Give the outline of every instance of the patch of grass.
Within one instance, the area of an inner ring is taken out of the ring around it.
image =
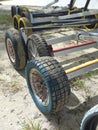
[[[98,75],[98,68],[97,70],[90,72],[86,74],[85,73],[85,77],[88,79],[91,79],[93,75],[94,76]]]
[[[0,14],[0,29],[3,30],[7,28],[10,28],[8,27],[12,25],[12,19],[10,14]]]
[[[70,83],[73,89],[74,88],[76,90],[80,89],[84,89],[85,88],[85,84],[83,80],[79,77],[75,78],[70,81]]]
[[[35,121],[29,120],[28,122],[26,121],[25,120],[22,124],[22,130],[41,130],[41,125],[38,123],[33,122]]]
[[[72,88],[81,89],[85,88],[86,87],[85,84],[84,80],[91,80],[92,77],[98,75],[98,70],[94,70],[96,71],[92,71],[78,77],[71,80],[70,83],[72,87]]]

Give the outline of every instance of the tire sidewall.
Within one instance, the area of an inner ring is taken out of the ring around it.
[[[29,36],[27,40],[27,50],[29,51],[28,47],[29,45],[29,41],[32,41],[32,45],[33,43],[34,45],[35,46],[38,53],[39,57],[46,56],[53,56],[51,55],[52,47],[50,51],[50,49],[46,42],[44,38],[37,34],[33,34]],[[35,57],[32,57],[32,59],[35,59]],[[29,53],[28,56],[29,58]],[[31,59],[30,57],[29,59]]]
[[[12,16],[16,15],[16,6],[11,6],[11,16],[14,17]]]
[[[19,61],[17,50],[17,40],[15,39],[13,34],[12,31],[8,30],[5,35],[5,44],[6,42],[7,43],[7,39],[10,39],[13,44],[12,43],[15,54],[15,59],[16,57],[15,62],[16,63],[13,63],[9,55],[8,51],[7,44],[6,44],[6,49],[10,60],[13,66],[17,69],[18,65],[19,67],[19,62],[16,61]]]
[[[98,116],[98,107],[97,108],[96,107],[94,107],[88,111],[89,111],[85,114],[85,116],[84,116],[83,120],[82,120],[81,127],[80,127],[80,130],[86,130],[86,128],[88,124],[91,124],[92,121],[92,122],[94,117]],[[91,130],[91,129],[88,129],[88,130]],[[91,122],[90,121],[91,121]]]
[[[39,109],[42,113],[47,114],[51,112],[52,108],[52,102],[51,95],[52,97],[51,92],[51,87],[49,87],[49,84],[47,80],[45,75],[43,73],[45,72],[45,67],[43,70],[44,72],[40,71],[42,70],[40,69],[34,64],[34,61],[32,65],[32,63],[28,63],[30,64],[26,67],[26,77],[28,86],[31,96],[33,99],[35,103]],[[29,75],[32,68],[34,68],[38,70],[41,74],[42,75],[43,75],[43,78],[46,84],[46,85],[48,92],[49,102],[47,106],[42,105],[38,100],[35,95],[32,89],[30,82],[30,76]]]
[[[21,70],[25,70],[24,69],[27,63],[27,57],[25,49],[26,49],[24,41],[22,38],[21,33],[17,30],[13,28],[12,28],[8,30],[7,30],[5,34],[5,44],[8,55],[9,58],[13,66],[17,71]],[[7,45],[7,39],[9,38],[11,40],[12,44],[15,54],[15,62],[14,63],[12,62],[8,51],[7,47],[6,43]]]

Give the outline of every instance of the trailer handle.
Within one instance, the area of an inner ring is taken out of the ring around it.
[[[71,0],[70,3],[69,5],[68,3],[69,10],[73,10],[72,9],[74,5],[76,0]]]
[[[86,11],[89,5],[90,1],[91,0],[87,0],[86,5],[85,3],[84,11]]]
[[[50,3],[44,7],[42,8],[45,9],[58,2],[60,0],[54,0],[54,1]]]

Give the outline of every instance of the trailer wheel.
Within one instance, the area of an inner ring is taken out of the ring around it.
[[[29,19],[30,21],[30,13],[28,8],[24,7],[21,7],[18,9],[18,13],[21,17],[25,17]]]
[[[14,17],[12,16],[16,15],[16,6],[11,6],[11,16]]]
[[[22,17],[19,15],[14,15],[13,18],[13,22],[14,28],[18,30],[19,28],[19,19]]]
[[[92,23],[94,24],[86,25],[84,27],[85,29],[90,30],[96,29],[98,27],[98,23]],[[98,15],[95,14],[95,15],[85,17],[85,19],[97,19],[98,17]]]
[[[28,62],[26,69],[26,78],[29,90],[32,97],[35,103],[41,112],[45,114],[54,113],[61,110],[64,106],[66,103],[68,99],[69,94],[70,96],[70,91],[69,82],[65,72],[58,62],[54,59],[51,57],[38,57],[40,58],[35,58],[35,59]]]
[[[27,37],[28,36],[32,34],[32,29],[28,28],[30,29],[26,29],[26,27],[32,27],[32,26],[28,18],[24,17],[21,17],[19,20],[19,29],[22,28],[24,28],[26,32]]]
[[[5,43],[7,52],[10,60],[12,64],[16,70],[20,70],[24,69],[26,64],[27,60],[25,52],[25,47],[22,39],[20,35],[19,31],[13,28],[9,29],[8,29],[5,34]]]
[[[52,56],[52,50],[51,46],[48,46],[44,38],[37,34],[33,34],[29,36],[27,40],[27,47],[29,60],[34,59],[36,57],[41,56],[39,57],[44,56]]]
[[[95,106],[88,111],[84,117],[81,124],[80,130],[98,130],[98,105]]]
[[[18,9],[18,13],[21,17],[22,15],[22,13],[25,12],[29,12],[29,9],[25,7],[19,7]]]
[[[28,12],[23,12],[21,16],[24,17],[28,18],[30,21],[30,13]]]

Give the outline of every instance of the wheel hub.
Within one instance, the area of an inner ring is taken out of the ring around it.
[[[36,47],[34,43],[32,43],[31,39],[28,43],[28,55],[30,60],[33,58],[40,56],[39,55]]]
[[[46,87],[46,85],[44,81],[44,80],[41,75],[36,69],[32,69],[30,73],[30,81],[32,89],[36,97],[39,101],[39,102],[45,106],[47,106],[49,103],[48,91]]]
[[[9,56],[10,59],[12,63],[15,63],[16,59],[15,55],[15,51],[14,50],[12,41],[8,38],[7,41],[7,48]]]

